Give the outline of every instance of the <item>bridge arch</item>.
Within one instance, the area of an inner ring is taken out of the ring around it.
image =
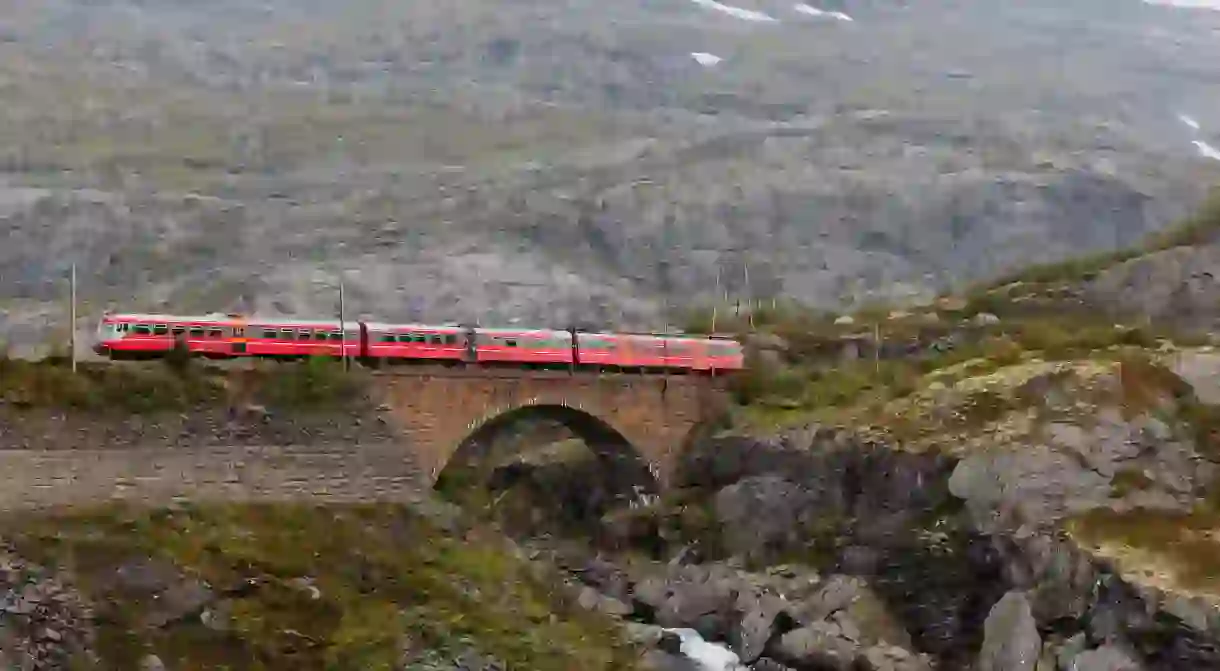
[[[387,417],[400,430],[414,466],[427,484],[433,485],[458,455],[457,463],[479,455],[479,449],[506,429],[527,418],[550,418],[581,439],[608,463],[645,469],[662,491],[668,486],[674,462],[696,427],[714,421],[725,412],[724,378],[711,379],[701,376],[657,376],[556,371],[525,371],[503,370],[448,371],[428,370],[374,374],[375,392]]]
[[[537,399],[532,399],[522,404],[497,407],[468,424],[466,436],[459,441],[455,450],[440,470],[435,486],[442,488],[453,481],[447,477],[451,465],[468,468],[475,464],[484,466],[483,475],[497,464],[492,451],[498,440],[512,432],[516,428],[540,421],[564,427],[596,457],[600,467],[608,478],[648,494],[658,494],[662,484],[654,464],[619,430],[606,420],[578,405]]]

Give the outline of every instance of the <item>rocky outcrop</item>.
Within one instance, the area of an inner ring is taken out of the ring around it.
[[[717,542],[702,553],[721,562],[701,569],[687,568],[638,584],[632,597],[662,623],[685,623],[711,638],[728,642],[744,659],[753,658],[759,637],[770,635],[759,659],[793,668],[846,668],[882,657],[886,646],[927,654],[942,668],[1018,669],[1071,668],[1069,664],[1115,664],[1119,655],[1142,670],[1220,668],[1220,617],[1205,605],[1125,580],[1110,563],[1062,532],[1060,523],[1091,508],[1183,510],[1199,499],[1217,470],[1199,451],[1192,428],[1175,413],[1182,399],[1154,384],[1140,392],[1124,386],[1123,373],[1099,364],[1078,378],[1051,365],[1020,377],[1013,399],[1058,411],[1046,423],[1025,424],[1014,415],[998,414],[994,431],[967,435],[962,444],[911,452],[845,430],[814,426],[767,439],[723,435],[686,455],[678,479],[704,496],[684,497],[679,506],[703,509],[717,532],[702,537]],[[734,610],[743,601],[731,591],[745,573],[728,566],[745,565],[774,581],[766,566],[795,561],[831,575],[795,595],[771,586],[788,604],[769,607],[767,598],[747,591],[749,608]],[[892,628],[861,612],[885,613]],[[750,622],[754,637],[731,633]]]
[[[676,564],[661,568],[630,586],[631,617],[671,629],[691,629],[705,640],[723,642],[745,663],[756,669],[900,669],[913,671],[930,668],[930,661],[910,651],[910,637],[864,580],[836,574],[823,578],[813,571],[779,568],[767,573],[752,573],[720,562],[703,565]],[[600,560],[578,574],[590,586],[607,587],[605,562]],[[659,645],[659,636],[645,632],[634,637]],[[651,655],[654,664],[679,663],[658,655]],[[584,602],[589,609],[599,609],[593,599]]]

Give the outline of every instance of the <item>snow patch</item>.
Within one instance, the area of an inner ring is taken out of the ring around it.
[[[839,21],[850,22],[855,21],[852,17],[840,11],[829,11],[820,9],[804,3],[794,5],[795,11],[811,16],[831,18]]]
[[[1199,130],[1201,127],[1198,121],[1189,115],[1179,114],[1178,119],[1184,124],[1194,130]]]
[[[1220,161],[1220,149],[1217,148],[1203,141],[1195,140],[1193,143],[1202,157]]]
[[[1177,7],[1183,8],[1220,10],[1220,0],[1143,0],[1145,4],[1151,5]]]
[[[723,4],[714,0],[690,0],[703,7],[716,10],[733,17],[743,20],[757,22],[777,22],[777,19],[765,13],[729,5]]]
[[[723,61],[723,58],[713,54],[704,52],[691,52],[691,56],[695,61],[704,66],[711,67],[716,65]]]

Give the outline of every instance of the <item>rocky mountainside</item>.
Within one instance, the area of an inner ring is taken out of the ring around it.
[[[339,6],[307,0],[197,5],[171,0],[59,0],[34,4],[5,0],[0,37],[0,81],[9,102],[0,114],[1,331],[13,342],[35,341],[62,327],[67,267],[78,264],[86,315],[106,307],[325,313],[334,310],[339,275],[345,279],[353,312],[395,318],[567,321],[572,318],[655,326],[664,303],[714,298],[719,288],[735,297],[784,295],[823,305],[872,296],[920,297],[947,285],[1078,252],[1123,246],[1186,215],[1217,179],[1215,69],[1220,13],[1126,0],[1055,2],[847,0],[808,4],[774,0],[492,1],[445,4],[358,0]]]

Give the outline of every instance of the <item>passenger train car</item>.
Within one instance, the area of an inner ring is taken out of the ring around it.
[[[736,371],[744,366],[742,345],[730,338],[713,336],[668,335],[529,329],[483,328],[470,326],[402,324],[356,321],[341,326],[338,320],[322,321],[247,318],[239,315],[182,316],[149,314],[107,314],[99,321],[95,352],[113,359],[161,358],[180,341],[191,353],[214,358],[251,357],[297,358],[310,356],[351,357],[370,366],[400,364],[429,364],[613,370],[666,370],[711,373]]]

